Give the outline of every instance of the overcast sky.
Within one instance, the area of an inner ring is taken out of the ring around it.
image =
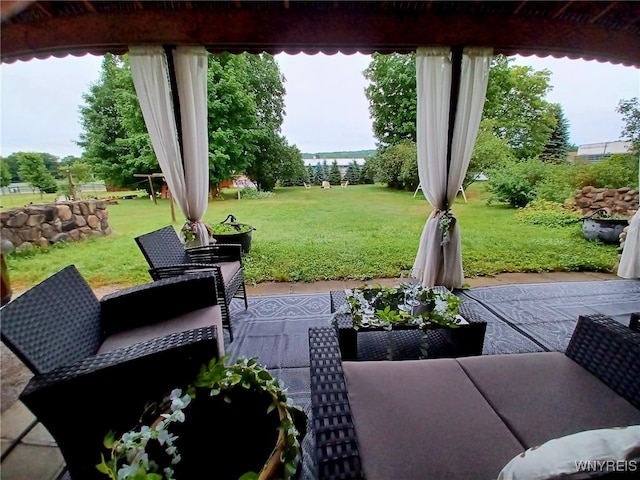
[[[1,101],[1,134],[0,155],[4,156],[17,151],[34,151],[51,153],[61,158],[68,155],[81,156],[81,151],[75,143],[80,133],[78,109],[90,84],[98,80],[101,58],[88,55],[81,57],[54,58],[0,65]],[[283,55],[275,57],[286,79],[286,115],[282,130],[290,144],[295,144],[303,152],[312,152],[374,149],[375,145],[364,90],[366,82],[362,74],[370,58],[361,54],[325,56],[321,55]],[[516,63],[530,65],[537,70],[546,68],[552,71],[551,82],[553,89],[548,97],[549,101],[560,103],[570,124],[571,142],[579,144],[618,140],[624,123],[615,111],[619,100],[640,96],[640,69],[590,61],[529,57],[517,57]]]

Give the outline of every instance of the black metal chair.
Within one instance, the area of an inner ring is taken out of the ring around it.
[[[213,270],[215,274],[218,300],[222,312],[223,324],[229,331],[230,340],[234,340],[230,319],[229,306],[233,298],[244,299],[245,310],[248,306],[242,261],[241,245],[231,244],[216,244],[198,247],[185,248],[172,226],[167,226],[152,232],[138,236],[135,240],[150,267],[149,272],[154,280],[187,274],[193,271]]]
[[[201,366],[218,356],[218,333],[216,323],[221,327],[221,317],[215,296],[210,294],[215,287],[215,279],[211,273],[202,273],[153,282],[117,292],[98,300],[75,266],[70,265],[11,301],[0,309],[2,340],[34,374],[19,397],[55,439],[65,460],[70,476],[75,479],[104,479],[95,467],[100,461],[104,437],[111,429],[121,434],[136,423],[147,402],[157,398],[174,388],[189,384],[196,376]]]

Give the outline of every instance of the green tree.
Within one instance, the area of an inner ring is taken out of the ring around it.
[[[19,170],[19,174],[22,179],[33,187],[38,188],[42,196],[43,193],[54,193],[57,189],[57,184],[54,177],[49,171],[41,154],[37,153],[29,153],[21,152],[18,157]]]
[[[10,185],[11,181],[12,180],[10,171],[8,166],[1,157],[0,159],[0,187],[6,187]]]
[[[317,164],[315,168],[314,179],[314,183],[318,185],[321,185],[323,181],[325,181],[327,178],[325,174],[325,171],[321,162],[317,162]]]
[[[557,104],[551,104],[550,108],[555,120],[555,124],[547,142],[540,157],[544,161],[551,163],[566,163],[570,146],[569,137],[569,123],[564,114],[561,105]]]
[[[283,118],[283,79],[271,55],[225,54],[209,55],[207,78],[208,101],[209,163],[210,182],[215,187],[221,181],[243,172],[254,163],[254,171],[266,176],[264,180],[256,179],[260,184],[270,184],[268,177],[274,177],[274,172],[269,172],[269,165],[280,157],[276,151],[284,140],[277,138]],[[89,164],[96,175],[114,185],[134,187],[139,181],[132,176],[136,173],[154,173],[160,170],[149,138],[133,84],[127,57],[105,55],[100,78],[85,96],[85,104],[80,111],[84,130],[78,143],[85,151],[83,158]]]
[[[625,126],[622,132],[622,138],[626,139],[633,142],[635,152],[640,152],[640,105],[638,97],[627,100],[620,100],[616,110],[616,112],[621,114],[625,123]]]
[[[358,184],[360,181],[360,168],[355,160],[348,165],[345,174],[345,180],[352,184]]]
[[[300,153],[296,147],[290,146],[284,137],[280,133],[284,115],[284,77],[273,57],[267,54],[257,55],[245,55],[247,72],[246,78],[255,103],[256,118],[255,133],[257,152],[249,161],[247,168],[247,172],[264,191],[273,189],[277,181],[286,184],[292,184],[304,182],[302,170],[304,166]]]
[[[103,58],[99,80],[89,87],[89,91],[83,95],[84,104],[80,108],[81,125],[83,129],[77,144],[84,149],[83,160],[90,165],[95,175],[110,185],[122,187],[136,187],[139,180],[133,177],[133,173],[153,173],[149,171],[139,171],[135,166],[127,164],[126,159],[130,158],[127,146],[130,134],[127,130],[126,125],[132,128],[132,122],[124,117],[135,115],[133,105],[128,109],[124,108],[126,102],[120,98],[127,95],[126,89],[135,95],[129,71],[121,58],[107,53]],[[139,103],[136,108],[139,112]]]
[[[551,72],[547,70],[534,71],[530,66],[511,65],[513,59],[498,54],[492,61],[483,113],[483,118],[495,120],[495,133],[509,144],[514,151],[515,156],[520,159],[533,158],[541,154],[555,124],[555,120],[550,105],[544,98],[551,88],[549,81]]]
[[[338,185],[340,184],[342,180],[342,176],[338,165],[337,160],[334,159],[330,168],[329,174],[328,177],[328,181],[333,185]]]
[[[513,151],[504,139],[498,137],[495,133],[495,120],[483,119],[480,124],[476,140],[468,168],[462,185],[465,190],[477,179],[479,175],[496,166],[505,164],[514,159]]]
[[[377,159],[377,155],[366,158],[365,163],[360,171],[360,182],[366,184],[372,184],[376,182]]]
[[[314,170],[312,166],[308,164],[307,169],[307,177],[305,181],[306,183],[310,184],[314,183]]]
[[[7,168],[11,176],[11,182],[19,182],[20,180],[19,174],[18,155],[21,152],[15,152],[3,158],[3,163]]]
[[[548,70],[535,71],[530,67],[511,65],[512,59],[498,55],[492,61],[483,115],[484,119],[494,120],[494,134],[508,143],[517,158],[537,157],[542,151],[551,133],[554,123],[554,118],[544,97],[550,88]],[[374,54],[370,64],[363,74],[370,82],[365,91],[369,104],[369,109],[373,120],[374,134],[381,148],[406,140],[416,141],[415,129],[417,96],[416,89],[414,56],[397,54],[387,55]]]
[[[401,189],[406,188],[416,187],[418,182],[417,151],[416,144],[411,141],[403,141],[403,142],[390,146],[377,155],[375,174],[376,181],[386,183],[388,187],[397,188]]]
[[[414,55],[390,54],[386,55],[375,53],[372,56],[372,61],[363,73],[365,77],[370,83],[364,91],[369,102],[369,109],[373,122],[374,135],[378,141],[378,145],[383,148],[406,140],[416,141],[416,72]]]

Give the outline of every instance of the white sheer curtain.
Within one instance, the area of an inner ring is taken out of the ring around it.
[[[618,269],[616,274],[623,278],[640,278],[640,213],[637,212],[631,219]],[[639,173],[639,185],[640,183],[640,171]],[[639,156],[639,164],[640,162],[640,154]]]
[[[623,278],[633,279],[634,278],[640,278],[640,213],[637,212],[631,219],[624,246],[617,272],[617,275]]]
[[[196,236],[195,245],[206,245],[209,241],[208,231],[202,221],[208,202],[208,143],[207,120],[207,55],[204,47],[177,47],[173,53],[178,96],[180,100],[180,108],[184,159],[181,155],[172,99],[168,64],[164,49],[160,46],[131,46],[129,52],[132,76],[147,128],[160,166],[174,199],[184,214],[191,230]]]
[[[478,130],[485,99],[492,49],[467,48],[463,51],[460,86],[454,126],[450,166],[447,165],[447,152],[452,74],[451,52],[449,48],[419,48],[416,53],[417,85],[417,142],[419,179],[426,198],[434,208],[424,228],[413,267],[422,271],[422,282],[424,286],[442,285],[452,288],[461,287],[464,280],[462,265],[459,227],[449,211],[466,173]]]

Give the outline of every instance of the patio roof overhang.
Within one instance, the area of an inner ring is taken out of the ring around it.
[[[3,0],[0,4],[2,20],[0,34],[2,46],[0,60],[6,62],[53,56],[114,53],[123,54],[130,45],[154,44],[171,45],[204,45],[209,51],[289,53],[411,52],[420,46],[491,46],[496,53],[581,58],[640,66],[640,1],[508,1],[502,2],[480,1],[241,1],[61,1]]]

